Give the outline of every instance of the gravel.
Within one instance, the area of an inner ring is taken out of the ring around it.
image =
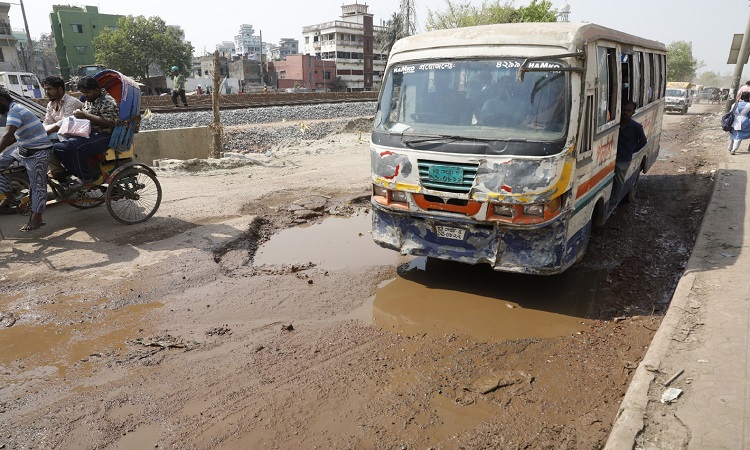
[[[221,112],[221,122],[224,127],[224,139],[223,150],[244,153],[266,152],[272,146],[291,140],[316,140],[343,129],[349,125],[352,118],[373,118],[377,102],[350,102],[307,105],[279,106],[226,110]],[[209,111],[189,111],[183,112],[149,114],[141,121],[141,131],[208,126],[213,120],[213,113]],[[243,125],[266,124],[274,123],[274,127],[242,129]],[[303,122],[283,126],[286,121]]]

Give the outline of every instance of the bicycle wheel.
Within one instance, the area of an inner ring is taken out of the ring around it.
[[[74,207],[80,209],[88,209],[100,206],[105,203],[106,192],[106,188],[102,186],[96,186],[88,191],[79,191],[72,194],[68,201],[69,204]]]
[[[134,224],[144,222],[153,216],[159,207],[162,196],[162,192],[160,184],[153,173],[146,169],[135,167],[137,168],[128,169],[116,175],[109,183],[106,193],[106,202],[108,211],[118,221],[125,224]]]

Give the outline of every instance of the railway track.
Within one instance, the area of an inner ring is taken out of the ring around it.
[[[220,102],[219,110],[226,110],[250,108],[276,106],[306,105],[328,103],[350,103],[376,101],[377,97],[371,98],[352,98],[330,99],[300,99],[296,100],[278,99],[271,99],[264,101],[234,102],[225,102],[223,97]],[[185,112],[206,111],[212,109],[212,103],[206,103],[190,104],[187,107],[183,106],[176,107],[170,103],[169,105],[165,105],[143,106],[141,112],[148,110],[154,113],[166,113]]]
[[[220,110],[275,106],[303,105],[310,104],[373,101],[377,100],[378,92],[352,92],[344,93],[332,92],[310,93],[289,93],[270,92],[266,93],[235,94],[220,95],[219,100]],[[149,110],[153,113],[164,113],[196,111],[203,111],[212,109],[212,96],[206,95],[192,95],[188,97],[188,107],[175,107],[172,103],[170,96],[143,96],[141,107],[143,111]]]

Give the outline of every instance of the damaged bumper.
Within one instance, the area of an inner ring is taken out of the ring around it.
[[[496,270],[502,271],[544,275],[560,273],[575,262],[584,249],[590,232],[590,224],[586,225],[570,239],[566,238],[567,230],[562,216],[538,228],[519,228],[432,217],[422,217],[413,213],[385,211],[377,204],[373,204],[373,238],[380,246],[396,250],[405,255],[426,256],[472,264],[488,263]],[[462,240],[438,236],[436,228],[440,226],[466,230]]]

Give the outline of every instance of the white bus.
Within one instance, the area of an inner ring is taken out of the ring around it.
[[[666,49],[663,44],[593,24],[557,23],[518,23],[440,30],[402,39],[392,48],[382,85],[371,138],[373,237],[379,245],[408,254],[472,263],[488,263],[496,270],[537,274],[561,273],[584,255],[592,225],[602,225],[622,198],[633,199],[640,173],[647,171],[658,155],[664,105]],[[612,193],[622,101],[636,102],[635,120],[642,124],[648,144],[634,154],[622,188]]]
[[[22,96],[29,98],[43,98],[45,94],[37,77],[33,73],[25,72],[0,72],[0,85],[4,86],[7,89],[15,92]]]

